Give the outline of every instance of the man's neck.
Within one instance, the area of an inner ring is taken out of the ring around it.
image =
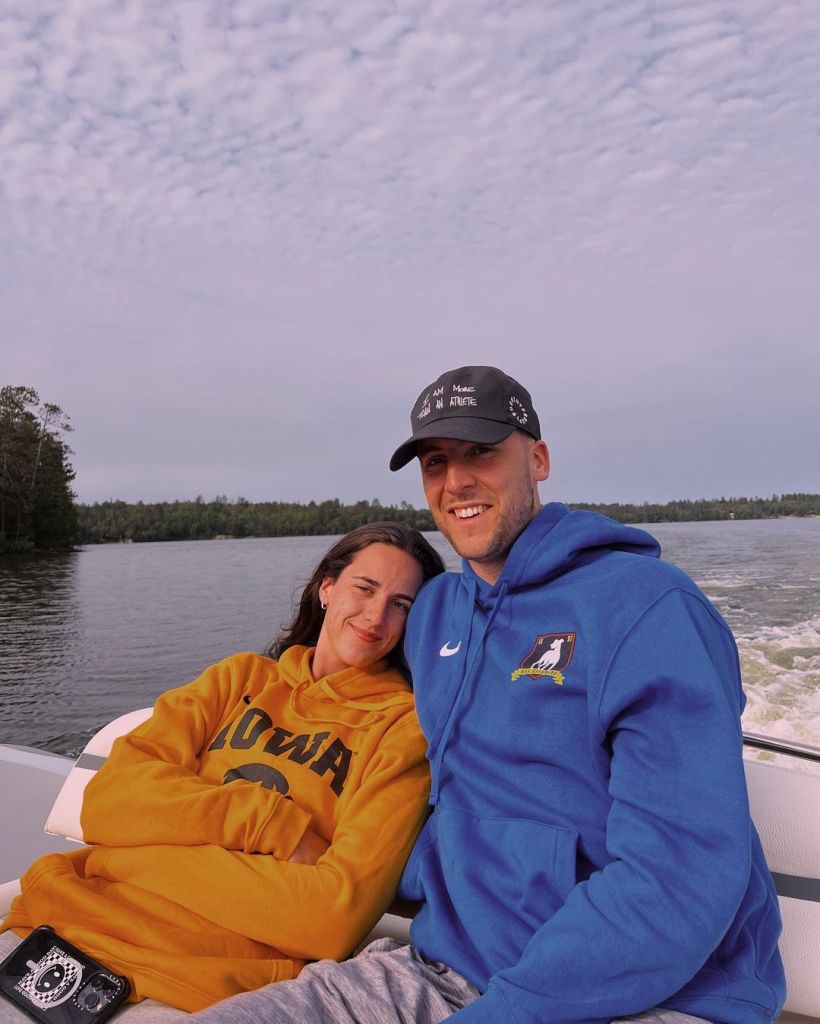
[[[494,585],[500,576],[506,563],[506,556],[499,561],[487,562],[476,562],[468,559],[468,563],[478,577],[490,585]]]
[[[532,516],[516,537],[513,542],[504,554],[495,559],[478,561],[467,560],[473,571],[478,577],[492,586],[496,583],[503,571],[511,549],[539,513],[542,507],[540,500],[535,508]]]

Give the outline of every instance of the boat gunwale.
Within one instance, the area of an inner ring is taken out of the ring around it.
[[[743,731],[743,742],[744,746],[764,751],[796,757],[820,764],[820,747],[794,740],[777,738],[764,734],[748,732]]]

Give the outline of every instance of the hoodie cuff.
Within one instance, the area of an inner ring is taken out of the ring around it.
[[[279,799],[275,802],[271,812],[262,823],[256,834],[248,837],[245,853],[256,853],[269,854],[280,860],[288,860],[300,842],[311,822],[311,815],[299,807],[294,801],[279,795]]]

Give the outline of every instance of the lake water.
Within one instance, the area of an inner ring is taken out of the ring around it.
[[[192,679],[209,664],[237,650],[263,650],[290,615],[292,596],[334,538],[300,537],[90,547],[71,554],[34,561],[0,559],[0,742],[38,746],[58,752],[76,754],[95,730],[120,713],[152,703],[162,690]],[[749,705],[743,722],[747,729],[820,745],[820,518],[708,523],[654,524],[646,528],[660,540],[664,556],[689,572],[727,619],[737,636]],[[459,563],[441,536],[430,535],[452,569]]]

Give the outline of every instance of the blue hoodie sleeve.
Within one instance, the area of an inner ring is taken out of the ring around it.
[[[742,739],[739,722],[742,700],[736,649],[728,628],[697,594],[675,589],[658,600],[631,630],[612,659],[596,708],[591,708],[591,745],[611,750],[608,787],[612,802],[606,825],[608,864],[574,887],[562,908],[534,933],[518,963],[494,975],[484,995],[450,1018],[460,1024],[494,1024],[509,1017],[518,1024],[598,1024],[655,1007],[685,987],[702,968],[732,923],[747,888],[751,867],[751,829],[742,760]]]

